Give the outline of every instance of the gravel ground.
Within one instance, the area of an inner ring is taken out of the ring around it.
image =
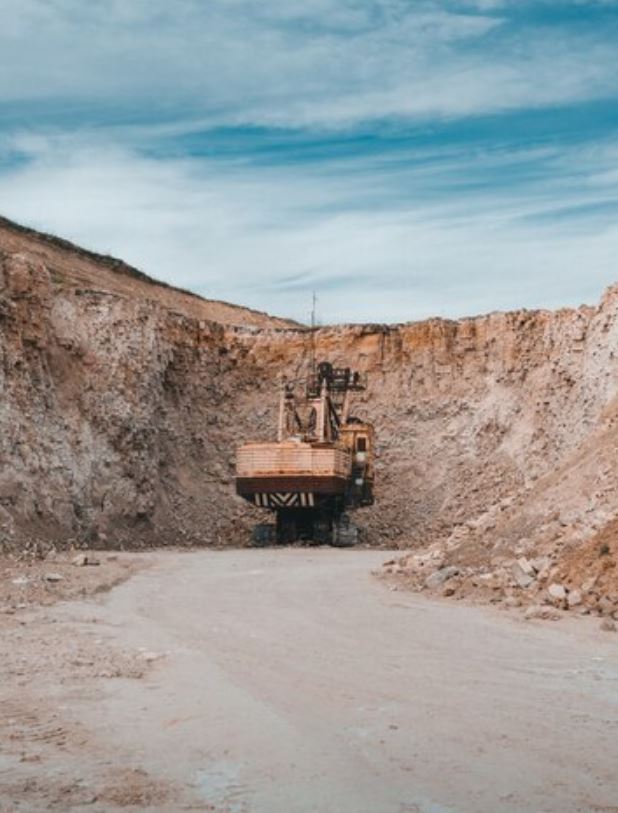
[[[22,608],[1,616],[0,811],[26,813],[44,811],[216,811],[220,813],[438,813],[582,813],[615,811],[618,797],[618,636],[604,634],[586,618],[567,618],[560,624],[523,621],[519,615],[440,601],[392,589],[370,575],[390,554],[371,550],[287,549],[155,553],[144,559],[122,556],[108,564],[141,571],[106,594],[80,583],[107,567],[63,565],[68,580],[91,594],[82,600]],[[110,569],[108,585],[121,574]]]
[[[121,583],[149,563],[147,554],[112,553],[91,551],[51,552],[41,555],[32,555],[28,553],[0,555],[0,617],[14,614],[22,610],[43,605],[48,606],[60,600],[77,599],[104,592]]]

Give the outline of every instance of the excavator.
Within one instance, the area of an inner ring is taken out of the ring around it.
[[[306,380],[281,380],[277,442],[248,442],[238,447],[236,457],[236,493],[253,505],[275,514],[275,523],[262,523],[254,527],[252,541],[257,546],[303,542],[345,547],[358,543],[358,529],[350,519],[348,511],[374,503],[374,427],[351,414],[352,394],[366,390],[367,377],[348,368],[334,367],[329,361],[315,365]]]

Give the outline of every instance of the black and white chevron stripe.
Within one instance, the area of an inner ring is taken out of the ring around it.
[[[305,507],[314,507],[314,497],[313,493],[282,492],[283,493],[256,493],[254,498],[255,504],[259,507],[269,508],[273,509],[280,508]]]

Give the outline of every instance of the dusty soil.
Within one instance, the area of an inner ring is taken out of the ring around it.
[[[559,625],[523,620],[520,615],[438,601],[390,588],[369,575],[388,555],[383,551],[280,549],[148,554],[151,565],[108,593],[1,616],[0,809],[3,813],[53,811],[212,811],[232,813],[504,813],[616,811],[618,740],[618,635],[602,632],[591,618],[568,617]]]
[[[583,545],[573,546],[563,558],[558,576],[568,587],[578,587],[581,583],[582,574],[586,574],[591,586],[591,591],[595,592],[600,596],[606,596],[618,611],[618,518],[609,523]]]
[[[122,807],[166,800],[169,791],[162,783],[150,778],[143,770],[126,766],[110,772],[103,762],[98,769],[94,795],[85,774],[81,775],[84,748],[92,756],[98,753],[92,734],[68,713],[72,698],[86,691],[88,697],[96,698],[96,690],[84,688],[88,683],[122,679],[140,680],[157,657],[154,653],[110,645],[104,630],[99,630],[96,617],[85,619],[81,629],[68,629],[50,611],[53,605],[64,600],[100,597],[150,564],[148,557],[121,553],[48,552],[45,557],[39,548],[0,558],[0,631],[2,656],[0,666],[0,810],[4,813],[25,810],[68,810],[91,804],[95,798],[102,803]],[[58,766],[65,760],[73,763],[72,773],[67,774]]]
[[[73,550],[57,552],[53,550],[42,551],[37,547],[6,555],[0,555],[0,614],[11,615],[18,611],[41,605],[50,605],[60,600],[76,599],[107,591],[128,578],[143,567],[148,567],[148,555]]]

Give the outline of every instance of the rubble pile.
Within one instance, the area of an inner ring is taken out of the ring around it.
[[[475,564],[466,564],[467,558],[456,542],[434,544],[420,552],[408,554],[384,563],[383,575],[415,591],[512,607],[526,607],[525,618],[560,619],[562,610],[618,620],[618,518],[583,544],[551,545],[542,553],[527,541],[522,541],[509,557],[498,547],[488,551],[487,559]]]

